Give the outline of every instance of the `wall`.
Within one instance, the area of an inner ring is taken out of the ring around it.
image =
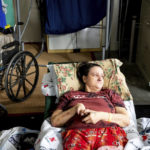
[[[138,44],[137,49],[136,62],[138,66],[142,72],[144,76],[148,83],[146,84],[148,85],[150,81],[150,40],[149,42],[150,36],[150,0],[143,0],[142,3],[141,15],[140,20],[139,31]]]
[[[119,41],[118,43],[117,37],[118,23],[119,9],[119,0],[113,0],[114,4],[113,5],[113,9],[112,20],[111,33],[110,31],[111,35],[112,39],[111,37],[110,48],[112,50],[118,50],[119,46],[118,47]]]
[[[40,42],[41,40],[41,32],[40,19],[40,15],[39,10],[36,3],[36,0],[32,0],[32,4],[31,15],[29,21],[29,22],[23,36],[23,41],[26,42]],[[30,0],[20,0],[20,11],[21,21],[24,22],[24,25],[20,27],[23,29],[26,22],[26,20],[27,18],[30,5]]]

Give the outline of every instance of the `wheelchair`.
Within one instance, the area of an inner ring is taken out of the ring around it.
[[[24,50],[24,46],[22,41],[21,30],[20,25],[24,24],[20,21],[19,15],[20,17],[20,11],[19,6],[20,8],[19,0],[16,0],[17,17],[18,39],[6,44],[1,47],[0,48],[0,90],[4,90],[4,88],[9,99],[15,102],[21,102],[25,100],[31,95],[35,88],[38,81],[39,73],[39,67],[35,57],[31,52],[27,51]]]
[[[16,41],[7,44],[2,47],[2,53],[1,51],[2,59],[3,64],[2,62],[0,69],[0,86],[1,90],[5,89],[6,93],[10,100],[17,102],[19,102],[23,101],[29,97],[31,95],[35,88],[38,80],[39,73],[39,69],[38,64],[34,56],[31,52],[27,51],[23,51],[19,50],[19,43]],[[6,51],[7,48],[14,46],[15,46],[15,48],[11,50]]]

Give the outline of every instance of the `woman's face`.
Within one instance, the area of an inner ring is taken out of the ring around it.
[[[96,66],[92,67],[89,71],[89,72],[87,76],[83,76],[83,80],[85,84],[85,90],[88,92],[97,92],[101,90],[103,86],[104,82],[104,75],[103,71],[100,67]]]

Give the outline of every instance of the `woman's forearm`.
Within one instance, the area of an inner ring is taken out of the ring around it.
[[[76,106],[73,107],[65,111],[62,111],[56,115],[52,115],[51,118],[51,122],[52,126],[59,127],[63,126],[66,122],[72,118],[76,113],[76,108],[77,110]]]
[[[129,116],[126,114],[112,113],[102,112],[98,112],[98,115],[101,121],[102,120],[107,121],[118,124],[120,127],[124,127],[129,125],[130,121]]]

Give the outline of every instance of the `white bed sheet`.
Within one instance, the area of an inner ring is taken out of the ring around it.
[[[144,128],[148,121],[150,121],[150,118],[146,120],[146,119],[143,120],[142,118],[137,120],[136,119],[135,111],[133,101],[131,100],[129,101],[125,101],[125,104],[126,108],[128,111],[131,119],[130,120],[130,125],[123,129],[125,130],[127,134],[128,142],[124,149],[125,150],[150,150],[150,144],[144,142],[143,139],[142,135],[140,135],[138,129],[140,129],[140,133]],[[63,128],[56,128],[51,126],[50,122],[50,118],[46,118],[48,119],[44,120],[43,124],[42,124],[40,133],[35,143],[35,150],[44,149],[63,150],[62,145],[61,130],[62,132]],[[149,137],[149,142],[150,140],[150,135]],[[138,120],[138,124],[137,126],[137,122]],[[150,123],[149,126],[150,128]]]

